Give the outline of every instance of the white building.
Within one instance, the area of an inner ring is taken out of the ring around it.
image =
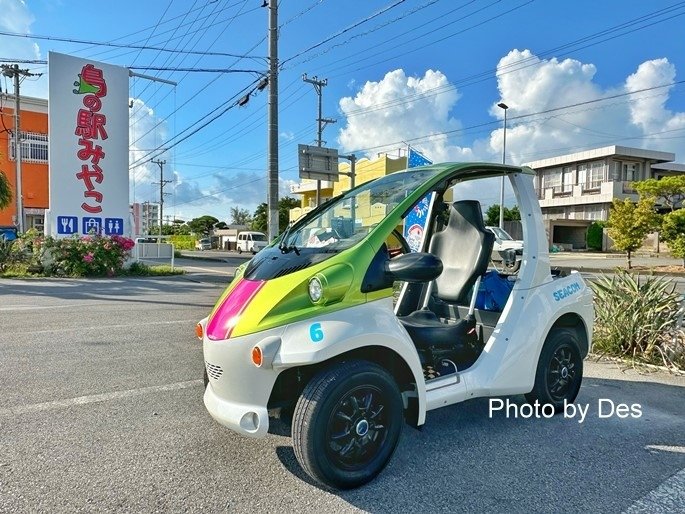
[[[685,164],[673,163],[675,157],[673,153],[618,146],[611,146],[525,163],[537,172],[534,181],[550,243],[569,249],[585,249],[587,228],[595,220],[607,221],[611,203],[616,198],[621,199],[628,198],[637,201],[638,197],[631,184],[636,181],[676,174],[685,173]]]
[[[151,229],[154,231],[158,231],[160,222],[159,218],[160,214],[159,208],[159,204],[155,203],[146,202],[142,203],[135,203],[131,205],[131,212],[133,216],[133,229],[134,235],[145,235],[149,234]]]

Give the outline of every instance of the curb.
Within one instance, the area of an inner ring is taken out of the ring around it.
[[[551,268],[560,270],[564,272],[568,272],[575,271],[589,273],[614,273],[617,269],[627,271],[632,274],[639,274],[645,276],[645,275],[662,276],[685,277],[685,270],[682,272],[670,272],[651,269],[645,270],[633,270],[635,269],[628,270],[624,267],[618,266],[610,268],[599,268],[579,266],[553,266],[552,264]]]

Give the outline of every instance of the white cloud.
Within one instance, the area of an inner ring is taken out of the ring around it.
[[[489,106],[488,112],[496,127],[486,136],[462,143],[469,133],[446,136],[441,134],[463,127],[458,115],[460,95],[441,72],[428,70],[423,78],[406,77],[402,69],[391,72],[378,82],[367,82],[355,96],[341,99],[340,106],[347,123],[339,134],[339,143],[347,151],[378,147],[364,152],[372,158],[379,151],[396,149],[398,141],[434,134],[429,142],[414,145],[435,161],[460,160],[480,160],[500,162],[502,157],[503,135],[502,122],[504,111],[496,105],[501,101],[508,105],[507,162],[519,164],[546,157],[614,144],[675,152],[672,131],[685,128],[685,113],[671,112],[666,106],[671,88],[665,88],[533,116],[518,117],[675,82],[676,69],[666,58],[643,62],[624,82],[605,88],[595,81],[596,66],[573,59],[540,59],[528,50],[511,50],[497,65],[497,87],[501,98]],[[443,93],[422,98],[416,94],[438,87]],[[467,101],[469,92],[468,87],[462,92]]]
[[[131,98],[132,106],[129,110],[129,162],[133,163],[141,159],[146,160],[158,152],[150,153],[154,149],[162,145],[169,135],[166,122],[160,122],[153,109],[147,106],[143,100]],[[159,202],[159,186],[151,184],[160,180],[158,165],[150,162],[135,167],[129,171],[131,201],[139,202],[148,201]],[[165,168],[165,180],[169,179],[171,175],[169,168]],[[165,159],[163,154],[155,160]]]
[[[0,0],[0,30],[23,34],[30,34],[32,25],[35,19],[27,4],[24,0]],[[27,38],[0,36],[0,46],[2,57],[18,59],[42,59],[39,45]],[[45,76],[39,79],[23,80],[21,88],[21,95],[47,98],[47,81]],[[31,72],[38,73],[45,72],[47,67],[37,67],[33,65],[21,64],[21,69],[30,68]]]
[[[470,157],[470,152],[454,146],[448,145],[446,136],[440,134],[445,131],[459,129],[460,123],[449,115],[461,95],[454,89],[449,89],[449,83],[444,74],[439,71],[428,70],[423,77],[407,77],[402,69],[387,73],[380,82],[367,82],[354,97],[345,97],[340,100],[340,109],[345,116],[347,124],[339,132],[339,142],[345,151],[360,150],[372,159],[379,152],[396,150],[404,141],[428,134],[436,134],[431,140],[413,145],[428,157],[436,161],[443,161],[457,158],[465,159]],[[446,89],[444,93],[437,95],[428,93],[436,88]]]
[[[671,90],[675,86],[671,85],[667,88],[639,93],[634,96],[637,100],[630,104],[631,122],[638,126],[646,133],[655,133],[685,128],[685,113],[674,113],[665,108],[668,97],[665,93]],[[676,73],[675,67],[666,58],[648,61],[641,64],[635,73],[630,75],[626,80],[625,87],[626,91],[636,91],[665,84],[671,84],[675,81]]]

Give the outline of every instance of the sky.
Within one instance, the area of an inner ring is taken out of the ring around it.
[[[410,144],[433,161],[502,161],[504,111],[497,104],[507,104],[506,161],[515,164],[613,144],[673,152],[679,162],[685,161],[685,2],[653,0],[381,0],[353,1],[319,0],[281,0],[279,7],[279,149],[280,195],[286,195],[297,180],[297,144],[316,144],[317,95],[313,86],[302,81],[302,74],[328,80],[323,89],[323,117],[337,120],[324,129],[325,145],[372,159],[382,152],[397,156]],[[140,78],[130,79],[131,202],[156,201],[159,197],[159,167],[146,161],[153,157],[166,160],[163,179],[174,181],[166,187],[165,213],[185,221],[207,213],[229,223],[231,207],[251,210],[266,200],[267,90],[254,92],[245,106],[234,105],[246,92],[252,90],[266,71],[268,12],[260,0],[159,0],[82,3],[59,0],[0,0],[0,61],[45,61],[50,50],[132,68],[137,72],[178,82],[173,86]],[[47,98],[49,76],[46,64],[26,62],[19,65],[41,75],[23,80],[22,94]],[[0,79],[3,91],[13,91],[10,80]],[[204,71],[175,71],[178,67]]]

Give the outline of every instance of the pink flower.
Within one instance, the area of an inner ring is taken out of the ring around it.
[[[92,253],[88,253],[83,256],[83,261],[89,263],[93,261],[93,255]]]

